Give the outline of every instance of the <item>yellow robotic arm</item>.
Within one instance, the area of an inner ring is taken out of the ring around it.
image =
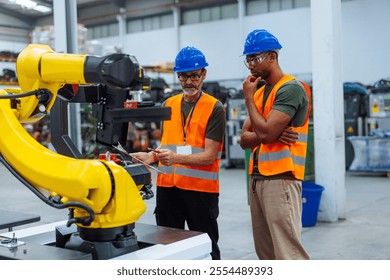
[[[71,209],[73,220],[81,231],[85,229],[86,240],[91,236],[96,240],[110,241],[127,236],[128,226],[136,222],[147,208],[131,175],[121,166],[110,160],[86,159],[76,159],[58,154],[44,147],[28,134],[21,123],[37,121],[49,112],[61,88],[66,84],[82,84],[101,83],[122,88],[131,87],[134,79],[138,78],[138,65],[134,58],[126,55],[119,56],[115,55],[101,58],[84,55],[66,54],[56,53],[46,45],[30,45],[18,55],[17,66],[17,71],[20,88],[0,90],[0,155],[3,162],[8,165],[28,183],[32,185],[36,190],[49,192],[51,198],[56,199],[55,203]]]
[[[55,53],[49,46],[45,45],[31,44],[26,47],[18,56],[16,68],[21,91],[8,90],[12,93],[22,92],[24,93],[33,91],[44,90],[37,95],[19,99],[17,109],[17,116],[20,122],[32,122],[40,119],[48,112],[53,105],[57,96],[59,90],[66,84],[71,84],[82,85],[96,83],[101,83],[110,86],[120,88],[130,88],[137,80],[142,79],[143,69],[139,67],[135,57],[122,54],[114,54],[104,57],[70,54]],[[59,96],[63,99],[71,99],[67,96]],[[50,91],[50,96],[48,97],[46,91]]]

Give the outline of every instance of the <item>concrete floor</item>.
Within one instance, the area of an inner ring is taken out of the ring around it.
[[[319,222],[313,227],[303,228],[302,240],[307,250],[313,260],[390,260],[390,179],[383,174],[359,174],[347,172],[346,177],[347,202],[346,209],[346,219],[335,223],[327,223]],[[221,169],[220,177],[221,181],[220,210],[219,222],[220,230],[220,239],[219,243],[223,260],[256,260],[257,256],[254,252],[246,185],[246,175],[244,169]],[[65,220],[67,219],[67,210],[59,210],[52,208],[41,201],[29,190],[12,176],[5,167],[0,164],[0,209],[34,213],[41,216],[41,221],[33,224],[13,228],[16,230],[42,224]],[[146,213],[140,218],[139,223],[154,224],[153,212],[156,198],[146,201],[148,207]],[[0,229],[0,234],[6,231]]]

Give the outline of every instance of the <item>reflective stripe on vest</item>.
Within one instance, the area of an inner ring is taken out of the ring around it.
[[[285,158],[292,158],[293,162],[297,165],[301,165],[305,166],[305,157],[293,155],[290,151],[291,150],[287,149],[277,152],[265,152],[260,154],[260,161],[264,162],[273,161],[279,160]],[[297,142],[302,142],[307,144],[308,135],[304,134],[300,134],[298,137]]]
[[[176,174],[184,176],[196,178],[200,179],[213,180],[218,180],[219,176],[219,172],[213,172],[200,170],[196,170],[188,168],[179,167],[167,166],[160,166],[158,169],[163,172],[167,174]]]

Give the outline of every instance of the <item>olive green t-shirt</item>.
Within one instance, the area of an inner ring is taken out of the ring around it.
[[[275,100],[272,109],[277,110],[283,112],[287,114],[292,118],[288,126],[297,127],[304,125],[308,110],[309,106],[309,101],[305,89],[301,83],[297,80],[293,80],[286,83],[280,87],[276,94]],[[273,87],[274,86],[269,86],[265,86],[263,105],[264,105]]]

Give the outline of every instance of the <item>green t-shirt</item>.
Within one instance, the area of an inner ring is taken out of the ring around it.
[[[274,104],[272,109],[277,110],[283,112],[287,114],[292,118],[288,126],[297,127],[301,126],[304,124],[307,114],[309,106],[309,101],[305,89],[301,83],[297,80],[293,80],[286,83],[280,87],[276,94]],[[263,104],[264,105],[273,87],[265,85],[265,88]]]

